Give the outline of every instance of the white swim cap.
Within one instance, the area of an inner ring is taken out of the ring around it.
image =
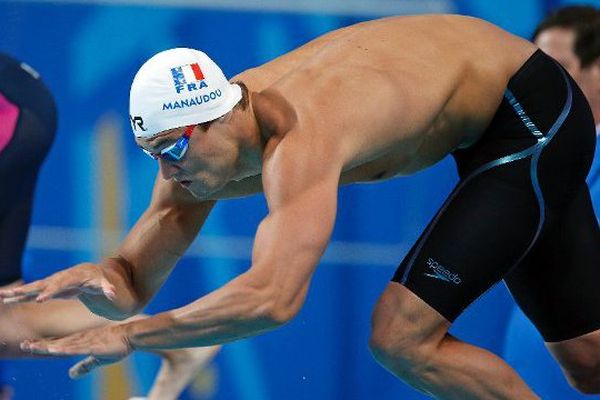
[[[241,88],[237,85],[230,84],[219,67],[204,52],[186,48],[175,48],[158,53],[145,62],[134,77],[130,92],[130,116],[133,132],[136,137],[149,138],[162,131],[210,121],[219,118],[231,110],[242,98]]]

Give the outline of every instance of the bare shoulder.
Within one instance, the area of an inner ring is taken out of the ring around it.
[[[325,184],[331,187],[337,187],[345,163],[346,157],[343,150],[336,138],[330,135],[322,135],[315,131],[297,126],[293,129],[269,141],[263,156],[262,176],[264,192],[269,204],[280,203]]]
[[[523,45],[526,41],[511,34],[488,22],[474,17],[446,14],[433,15],[397,16],[367,21],[337,29],[320,36],[264,64],[247,70],[232,79],[243,80],[252,91],[261,91],[288,78],[296,79],[299,72],[304,73],[312,67],[320,74],[326,67],[342,64],[349,64],[356,60],[356,65],[368,66],[389,65],[391,61],[404,59],[409,60],[433,54],[447,61],[449,56],[460,59],[462,53],[487,55],[501,53],[497,49],[504,49],[512,43]]]
[[[340,28],[326,33],[261,65],[246,70],[232,78],[232,81],[243,80],[252,91],[263,91],[312,58],[331,43],[353,32],[360,27],[363,23]]]

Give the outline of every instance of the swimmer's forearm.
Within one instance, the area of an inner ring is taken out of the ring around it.
[[[285,321],[278,318],[274,314],[273,300],[270,292],[267,288],[255,287],[243,283],[244,274],[230,283],[200,299],[184,307],[157,315],[153,317],[131,323],[127,326],[129,341],[133,348],[146,350],[206,346],[228,342],[257,335],[281,326]]]
[[[147,304],[162,285],[179,259],[184,254],[199,232],[215,203],[214,200],[196,204],[165,207],[152,207],[146,211],[127,236],[115,258],[129,274],[131,286],[142,307]]]
[[[332,223],[319,225],[322,229],[300,230],[294,207],[289,207],[286,212],[272,212],[260,225],[256,235],[252,268],[215,291],[184,307],[130,325],[127,334],[133,347],[139,349],[152,349],[209,346],[254,336],[274,329],[290,321],[300,309],[306,295],[311,277],[328,238]],[[314,213],[312,218],[324,221],[323,213]],[[302,220],[312,225],[310,216],[303,216]]]
[[[102,269],[103,274],[113,293],[110,299],[105,297],[82,294],[78,297],[94,314],[113,320],[122,320],[130,317],[141,311],[162,285],[179,258],[183,255],[200,230],[215,202],[208,202],[167,206],[151,206],[138,221],[126,237],[117,254],[101,261],[97,266]]]

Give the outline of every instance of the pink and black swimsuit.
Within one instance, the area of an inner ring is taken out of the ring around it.
[[[47,88],[30,68],[9,56],[0,53],[0,230],[0,286],[10,283],[21,278],[21,268],[22,256],[30,224],[33,198],[38,172],[53,142],[57,124],[56,107],[52,96]]]

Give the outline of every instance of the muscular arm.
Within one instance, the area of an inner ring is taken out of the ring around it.
[[[116,255],[102,261],[100,265],[115,285],[119,311],[115,311],[113,306],[97,296],[80,295],[80,299],[94,312],[115,319],[123,319],[141,310],[165,281],[177,261],[184,253],[195,238],[214,205],[215,201],[198,202],[192,195],[175,182],[165,180],[158,176],[155,183],[151,204],[127,235]],[[110,315],[116,313],[122,315]]]
[[[144,349],[201,346],[215,344],[252,336],[275,328],[288,321],[297,313],[304,301],[311,277],[329,239],[335,219],[338,183],[342,164],[339,156],[327,151],[335,146],[328,146],[318,140],[306,141],[290,133],[277,145],[271,143],[267,148],[263,168],[263,184],[269,207],[269,215],[261,222],[256,235],[251,268],[221,288],[187,306],[141,321],[129,324],[128,334],[132,347]]]

